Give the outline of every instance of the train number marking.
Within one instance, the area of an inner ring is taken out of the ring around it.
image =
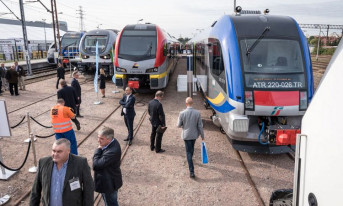
[[[254,82],[253,87],[254,88],[302,88],[302,82]]]

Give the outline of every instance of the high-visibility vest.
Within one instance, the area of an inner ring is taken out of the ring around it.
[[[71,120],[70,118],[66,118],[63,116],[63,112],[64,106],[60,105],[55,105],[51,110],[50,114],[51,116],[52,127],[53,127],[55,133],[63,133],[72,130],[72,125]]]

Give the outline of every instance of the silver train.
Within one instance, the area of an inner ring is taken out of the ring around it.
[[[78,67],[81,72],[88,73],[94,73],[96,68],[96,42],[98,42],[99,59],[98,60],[99,64],[99,68],[103,68],[108,75],[113,75],[113,53],[117,36],[118,30],[112,30],[96,29],[98,30],[93,30],[86,33],[82,38],[80,42],[79,49],[81,56],[81,60],[78,64]]]

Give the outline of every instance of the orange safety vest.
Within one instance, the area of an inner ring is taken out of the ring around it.
[[[50,114],[51,116],[52,127],[53,127],[55,133],[63,133],[72,130],[71,118],[66,118],[63,116],[63,112],[64,106],[59,105],[55,105],[51,110]]]

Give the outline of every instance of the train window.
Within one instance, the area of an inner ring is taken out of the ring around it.
[[[108,39],[107,36],[101,35],[87,35],[84,40],[82,45],[83,49],[87,52],[94,53],[95,55],[96,51],[96,42],[98,42],[98,48],[100,53],[105,51],[107,44]]]
[[[241,54],[245,76],[246,87],[263,89],[266,88],[287,89],[294,88],[305,88],[306,84],[305,83],[304,63],[299,42],[297,40],[285,39],[262,39],[251,52],[250,54],[246,54],[248,49],[253,45],[256,40],[254,39],[240,39]]]
[[[210,69],[211,73],[221,87],[226,93],[226,79],[225,75],[224,64],[221,46],[219,40],[210,38],[209,41],[210,43],[211,41],[211,48],[209,51],[210,65]]]

